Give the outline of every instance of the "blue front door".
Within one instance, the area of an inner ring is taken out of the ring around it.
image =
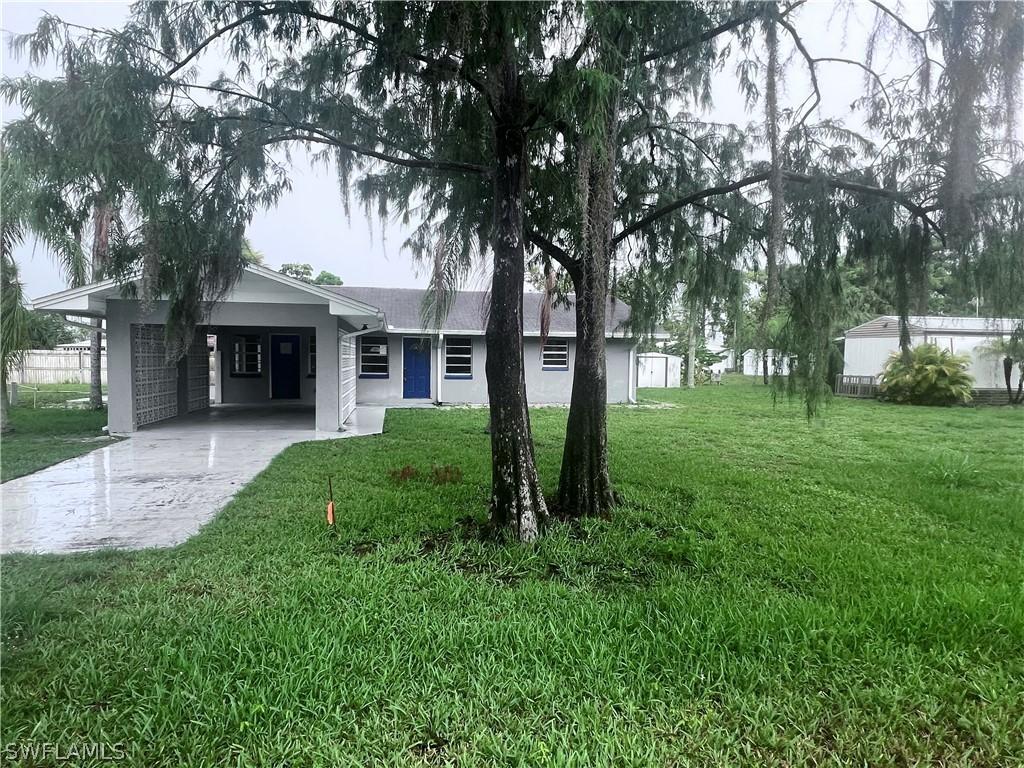
[[[271,334],[270,364],[271,399],[297,399],[301,397],[300,366],[300,337],[296,335],[289,335]]]
[[[426,338],[405,337],[403,341],[403,398],[430,398],[430,340]]]

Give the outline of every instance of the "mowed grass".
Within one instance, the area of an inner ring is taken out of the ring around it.
[[[641,393],[672,407],[614,408],[610,414],[611,468],[625,503],[610,520],[556,525],[538,546],[495,545],[473,538],[487,503],[489,462],[484,410],[390,411],[382,437],[296,445],[282,454],[201,534],[175,550],[3,559],[3,743],[122,743],[133,765],[566,765],[917,765],[1010,766],[1024,761],[1024,410],[932,409],[838,400],[819,421],[807,422],[798,403],[773,405],[766,389],[733,379],[724,387]],[[566,413],[558,409],[532,411],[544,488],[555,488]],[[322,524],[327,475],[333,478],[339,517],[336,533]],[[435,485],[431,466],[456,465],[463,473],[445,472]],[[408,464],[419,473],[406,481],[388,476]]]
[[[107,422],[106,410],[14,407],[9,411],[11,431],[0,436],[0,482],[4,482],[87,452],[111,442],[102,431]]]

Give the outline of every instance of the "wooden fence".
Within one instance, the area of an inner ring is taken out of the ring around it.
[[[870,376],[851,376],[839,374],[836,379],[835,394],[841,396],[859,398],[873,398],[877,396],[878,388],[876,377]]]
[[[25,353],[22,365],[13,372],[12,381],[27,385],[74,383],[90,383],[90,353],[86,350],[31,350]],[[105,385],[107,381],[106,360],[105,351],[101,359],[102,380]]]
[[[876,377],[866,376],[850,376],[839,374],[836,379],[835,394],[839,396],[855,398],[874,398],[878,396],[879,390]],[[1009,399],[1005,389],[992,388],[972,389],[972,400],[966,405],[1008,405]]]

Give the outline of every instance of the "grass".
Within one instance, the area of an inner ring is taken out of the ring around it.
[[[174,550],[3,559],[3,744],[121,742],[133,765],[564,765],[896,765],[1003,766],[1024,762],[1024,475],[1021,459],[1022,410],[921,408],[837,400],[822,421],[806,422],[797,404],[773,407],[765,389],[734,380],[722,387],[642,393],[671,407],[614,408],[610,415],[611,468],[625,502],[611,520],[559,525],[536,547],[498,546],[473,537],[487,501],[489,463],[484,410],[390,411],[384,436],[297,445],[284,452],[196,537]],[[544,488],[555,489],[566,411],[532,412]],[[339,524],[333,533],[322,525],[327,475],[333,476]]]
[[[102,430],[107,422],[106,410],[13,407],[9,412],[11,431],[0,438],[0,483],[34,472],[59,462],[93,450],[111,442]]]
[[[88,398],[90,393],[90,385],[86,383],[67,382],[56,384],[46,384],[18,385],[18,405],[24,407],[63,407],[68,400]],[[106,385],[102,389],[106,394]]]

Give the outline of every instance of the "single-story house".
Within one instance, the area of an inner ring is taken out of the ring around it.
[[[742,354],[742,374],[752,376],[763,376],[763,350],[749,349]],[[775,374],[775,360],[776,352],[772,349],[767,350],[769,376]],[[787,377],[789,373],[789,357],[784,357],[780,359],[781,365],[780,374]]]
[[[678,356],[653,352],[637,353],[637,386],[642,387],[665,388],[680,388],[681,382],[682,358]]]
[[[312,285],[257,265],[249,266],[228,295],[211,308],[205,324],[196,328],[196,340],[186,358],[176,365],[167,365],[164,338],[167,301],[154,301],[149,306],[126,296],[112,279],[42,297],[33,303],[33,309],[78,317],[105,317],[108,355],[109,431],[126,434],[152,423],[210,407],[210,388],[219,393],[219,403],[282,405],[302,403],[315,407],[315,425],[318,430],[337,431],[359,405],[486,404],[485,333],[487,310],[485,292],[459,292],[441,330],[425,327],[419,316],[424,290]],[[564,403],[570,399],[575,354],[575,312],[571,304],[553,309],[548,339],[540,344],[540,293],[524,295],[524,357],[528,396],[533,404]],[[636,342],[626,329],[630,308],[621,302],[609,302],[606,321],[608,402],[636,402]],[[207,336],[216,336],[214,374],[219,379],[212,388]]]
[[[919,316],[909,316],[908,324],[912,346],[929,343],[970,358],[969,371],[974,378],[976,389],[1003,389],[1005,385],[1001,357],[985,353],[985,347],[995,339],[1008,337],[1021,320],[1002,318]],[[848,330],[845,336],[843,377],[878,377],[882,372],[889,357],[899,350],[899,319],[895,316],[881,316]]]

